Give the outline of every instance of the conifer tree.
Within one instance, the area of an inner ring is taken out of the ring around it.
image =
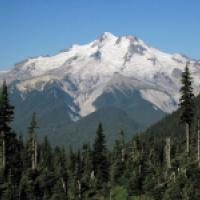
[[[10,133],[11,131],[10,123],[13,121],[14,115],[14,106],[11,106],[10,104],[8,92],[8,88],[5,80],[3,83],[3,85],[1,90],[0,99],[0,132],[4,132],[5,135]]]
[[[28,150],[30,154],[31,160],[31,165],[32,169],[35,169],[37,166],[37,154],[38,156],[37,149],[37,145],[36,132],[36,128],[38,128],[36,118],[36,113],[34,112],[32,116],[32,118],[30,124],[28,128],[29,139],[28,146]]]
[[[50,144],[47,136],[44,137],[44,141],[41,145],[40,150],[40,164],[42,169],[47,169],[51,170],[53,166],[52,160],[53,158],[52,152],[52,148]]]
[[[125,167],[125,146],[124,137],[124,133],[125,132],[121,131],[120,132],[117,139],[116,140],[113,148],[112,157],[112,162],[111,179],[113,184],[119,184],[121,183],[121,179],[124,173]]]
[[[97,181],[101,186],[109,180],[109,163],[106,154],[107,154],[107,150],[106,145],[105,136],[103,132],[103,128],[101,122],[98,127],[96,132],[96,136],[93,148],[93,166],[95,174],[95,177]]]
[[[92,176],[91,177],[93,168],[92,159],[92,151],[89,144],[84,144],[82,148],[82,190],[84,194],[86,191],[88,195],[89,190],[93,189],[92,188],[93,183]]]
[[[71,147],[70,146],[69,153],[69,167],[70,173],[74,175],[75,171],[76,163],[76,156]]]
[[[182,76],[181,83],[182,81],[182,86],[180,90],[181,93],[180,104],[179,103],[181,110],[181,121],[185,124],[186,138],[186,152],[189,153],[190,149],[190,132],[192,121],[193,121],[194,113],[193,107],[194,105],[193,99],[194,97],[192,85],[192,79],[191,74],[189,68],[189,63],[187,63],[184,72],[182,72]]]
[[[91,183],[92,185],[92,180],[91,176],[93,169],[92,155],[92,151],[89,144],[84,144],[82,148],[82,153],[81,151],[82,159],[82,184],[83,190],[86,190],[86,188],[90,187]]]
[[[32,115],[31,121],[29,127],[28,126],[29,133],[31,136],[35,134],[35,131],[37,127],[38,129],[36,118],[36,114],[35,111]]]
[[[15,134],[12,132],[10,124],[13,120],[14,116],[14,106],[11,106],[10,103],[9,98],[7,85],[5,80],[3,83],[3,84],[0,95],[0,132],[1,154],[1,160],[2,168],[7,168],[7,169],[11,167],[13,159],[12,159],[15,146]]]

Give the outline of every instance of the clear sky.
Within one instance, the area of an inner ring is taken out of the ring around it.
[[[116,35],[126,35],[132,34],[142,39],[147,43],[164,51],[169,52],[179,52],[187,55],[193,58],[200,59],[200,1],[198,0],[0,0],[0,70],[10,68],[16,62],[28,57],[47,54],[51,55],[61,50],[66,48],[75,43],[83,44],[93,40],[103,32],[111,32]]]

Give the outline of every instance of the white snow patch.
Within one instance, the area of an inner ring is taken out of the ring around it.
[[[157,90],[147,89],[149,90],[142,90],[140,91],[143,98],[148,101],[155,105],[163,111],[167,113],[170,113],[177,109],[177,104],[174,105],[174,99],[165,93]]]

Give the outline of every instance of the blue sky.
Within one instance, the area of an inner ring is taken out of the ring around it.
[[[193,58],[200,59],[200,28],[199,24],[200,14],[199,10],[200,4],[200,0],[0,0],[0,70],[10,68],[16,62],[31,56],[54,54],[60,50],[64,49],[75,43],[83,44],[95,39],[103,32],[111,32],[116,35],[121,35],[132,34],[142,39],[147,43],[164,51],[169,52],[181,52]]]

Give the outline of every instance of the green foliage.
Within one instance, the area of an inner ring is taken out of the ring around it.
[[[121,199],[126,200],[128,199],[128,193],[126,189],[126,188],[119,186],[116,187],[111,190],[110,199],[115,200],[121,200],[119,199],[123,200]]]
[[[100,186],[101,186],[105,183],[108,182],[109,178],[109,163],[107,157],[107,153],[105,137],[103,133],[103,128],[101,123],[100,123],[97,129],[96,133],[96,137],[93,148],[93,167],[95,174],[94,174],[97,181],[99,185]]]
[[[131,197],[127,200],[154,200],[152,198],[145,195],[143,195],[141,196]]]
[[[53,161],[52,148],[48,140],[48,138],[49,137],[45,136],[44,141],[40,146],[40,156],[39,154],[41,162],[39,163],[40,167],[40,168],[45,169],[52,169],[53,165]]]
[[[30,124],[28,128],[28,132],[32,137],[35,133],[35,129],[38,128],[36,118],[36,113],[34,112],[32,116],[32,118]]]
[[[191,124],[194,116],[194,103],[193,101],[194,97],[192,85],[192,78],[189,69],[188,64],[187,64],[184,72],[182,72],[182,86],[180,90],[181,94],[182,95],[180,99],[181,115],[181,121],[188,124]]]
[[[10,134],[11,129],[10,124],[13,120],[14,116],[14,107],[10,105],[8,94],[8,89],[5,81],[4,80],[0,95],[0,132],[4,131],[4,134]]]

